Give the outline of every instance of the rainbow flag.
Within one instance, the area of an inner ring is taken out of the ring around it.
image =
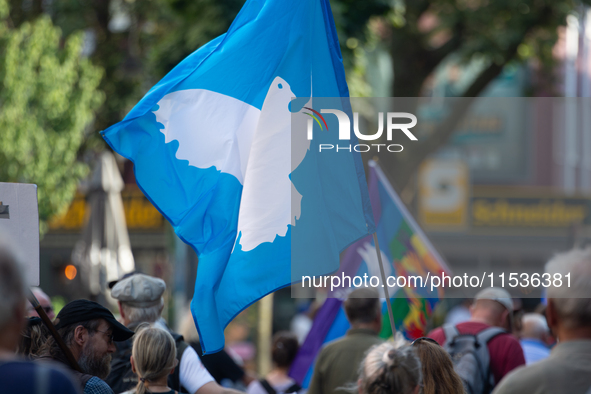
[[[449,275],[451,271],[410,214],[394,190],[377,163],[370,161],[369,193],[377,228],[376,232],[380,246],[386,276],[408,279],[412,276],[440,275],[443,271]],[[340,287],[330,290],[329,297],[317,313],[313,325],[292,366],[290,375],[306,389],[312,376],[315,357],[324,344],[345,335],[350,326],[346,318],[342,303],[350,288]],[[392,329],[387,312],[385,299],[382,303],[383,322],[380,337],[389,338],[394,331],[400,331],[409,340],[424,336],[428,319],[437,303],[443,295],[441,288],[431,293],[430,287],[392,286],[388,284],[396,328]],[[371,235],[354,243],[345,251],[340,270],[334,275],[361,276],[380,276],[375,246]],[[380,284],[378,291],[383,292]]]

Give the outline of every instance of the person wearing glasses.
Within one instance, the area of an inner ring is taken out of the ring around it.
[[[416,340],[412,343],[412,348],[420,360],[422,367],[422,374],[423,378],[421,394],[464,394],[464,388],[460,376],[455,372],[450,355],[434,340],[430,338],[423,337]]]
[[[53,321],[55,317],[55,314],[53,306],[49,297],[41,288],[37,287],[33,287],[31,290],[46,314],[49,318],[49,319]],[[37,312],[29,302],[28,304],[28,310],[27,317],[39,317]]]
[[[92,301],[82,299],[73,301],[63,307],[54,321],[55,327],[76,360],[83,373],[76,371],[72,368],[72,373],[77,379],[83,389],[84,394],[113,394],[112,390],[103,380],[109,375],[111,362],[111,355],[115,350],[115,341],[125,341],[132,337],[135,333],[118,322],[110,311],[101,305]],[[54,339],[50,337],[43,347],[39,350],[40,360],[54,360],[71,367],[63,353]]]
[[[10,235],[4,233],[0,229],[0,301],[0,353],[0,393],[5,394],[37,393],[54,394],[80,394],[76,383],[66,371],[48,363],[42,363],[32,362],[15,353],[26,321],[24,318],[27,311],[26,291],[27,287],[23,266],[17,252],[14,248],[14,242],[9,241]]]

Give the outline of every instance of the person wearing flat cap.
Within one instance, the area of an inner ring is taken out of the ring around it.
[[[161,317],[164,301],[162,296],[166,288],[165,282],[161,279],[138,273],[135,273],[116,282],[112,288],[111,293],[112,297],[118,300],[119,310],[123,324],[131,330],[135,331],[140,325],[145,323],[158,325],[168,330],[176,341],[178,366],[169,377],[168,386],[181,393],[200,394],[238,393],[239,392],[219,386],[201,362],[195,350],[184,341],[182,336],[171,331]],[[137,377],[131,369],[130,357],[132,348],[132,341],[128,340],[117,344],[117,348],[111,363],[111,374],[105,379],[115,392],[122,392],[134,388],[137,383]]]
[[[83,373],[73,370],[72,372],[79,382],[85,394],[112,394],[113,392],[103,379],[109,375],[110,369],[111,355],[115,350],[115,342],[129,340],[135,333],[117,321],[111,312],[100,304],[92,301],[82,299],[73,301],[62,308],[54,321],[55,327],[76,360]],[[69,363],[55,340],[51,336],[43,347],[39,350],[40,358],[57,361],[62,363],[69,367]]]

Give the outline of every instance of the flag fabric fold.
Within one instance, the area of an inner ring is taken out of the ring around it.
[[[217,351],[224,347],[223,329],[240,311],[267,294],[301,279],[300,275],[322,275],[338,270],[338,253],[358,239],[375,230],[360,155],[341,152],[319,152],[319,143],[335,142],[339,134],[328,119],[331,134],[315,129],[313,140],[306,139],[307,118],[302,107],[320,108],[322,97],[337,97],[341,106],[347,108],[348,92],[340,51],[328,0],[248,0],[227,32],[191,54],[151,89],[121,122],[102,132],[103,137],[116,152],[133,161],[137,183],[147,197],[171,223],[177,235],[197,252],[199,258],[196,283],[191,308],[205,354]]]
[[[375,218],[376,229],[386,276],[416,276],[437,275],[443,272],[449,275],[451,271],[432,245],[401,201],[377,163],[370,161],[369,194]],[[340,287],[331,290],[329,297],[316,314],[312,327],[298,353],[289,374],[304,387],[307,388],[312,375],[315,358],[324,344],[345,335],[350,326],[342,306],[344,297],[354,288]],[[396,327],[392,329],[387,313],[385,299],[382,303],[382,330],[379,335],[384,338],[390,338],[393,332],[400,331],[407,339],[412,340],[425,335],[427,327],[427,321],[437,303],[444,293],[440,290],[432,292],[428,288],[401,287],[389,286],[389,290]],[[351,245],[344,253],[340,270],[335,275],[358,276],[368,275],[380,277],[376,248],[372,236],[367,236]],[[380,283],[377,290],[383,297],[383,290]]]

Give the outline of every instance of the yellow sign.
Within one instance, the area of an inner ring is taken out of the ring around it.
[[[160,213],[140,191],[136,189],[124,190],[122,194],[126,223],[129,230],[161,230],[164,225],[164,218]],[[49,224],[50,230],[61,231],[78,231],[82,229],[88,219],[90,207],[85,196],[80,194],[75,197],[66,213],[53,219]]]
[[[428,160],[421,167],[419,173],[419,202],[418,207],[419,219],[425,228],[434,229],[451,229],[456,230],[466,225],[467,219],[468,193],[468,169],[464,163],[454,160]]]
[[[583,199],[557,199],[523,198],[479,198],[472,199],[472,225],[480,227],[484,226],[507,227],[567,227],[585,222],[590,212],[589,200]]]

